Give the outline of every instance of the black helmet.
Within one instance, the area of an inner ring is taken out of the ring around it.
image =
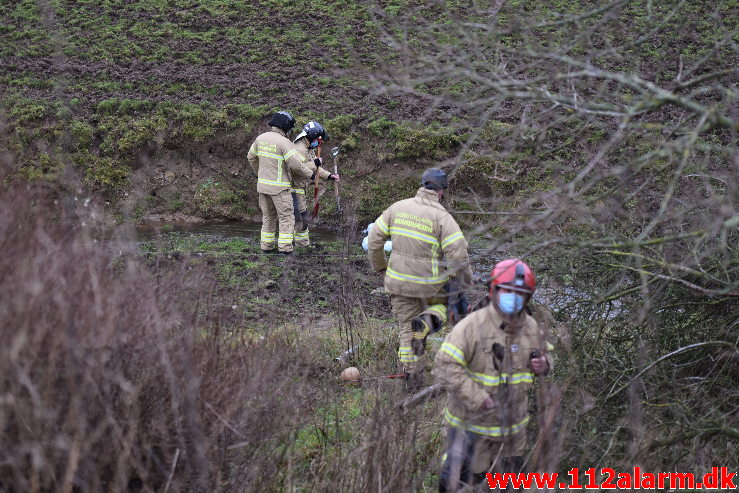
[[[448,182],[446,173],[442,170],[438,168],[428,168],[423,174],[421,180],[421,185],[425,188],[433,190],[444,189],[448,188]]]
[[[290,131],[295,125],[295,120],[291,114],[285,111],[281,111],[274,114],[267,124],[273,127],[276,127],[282,130],[286,133]]]
[[[295,137],[294,142],[300,139],[305,137],[309,142],[313,142],[320,137],[324,141],[328,141],[328,134],[325,130],[321,124],[316,121],[309,121],[303,128],[302,132]]]

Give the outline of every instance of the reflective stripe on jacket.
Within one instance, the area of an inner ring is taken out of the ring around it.
[[[380,217],[376,220],[368,238],[368,255],[373,268],[377,271],[387,269],[384,281],[385,289],[392,294],[421,298],[428,298],[438,293],[450,276],[457,276],[465,284],[470,284],[472,276],[467,250],[468,243],[455,220],[440,203],[436,191],[420,188],[415,197],[397,202],[384,211]],[[389,261],[386,261],[384,250],[385,242],[390,237],[393,247]]]
[[[303,163],[303,159],[282,130],[272,127],[271,130],[258,136],[250,148],[247,156],[248,162],[258,177],[257,192],[274,196],[283,190],[290,189],[293,176],[299,176],[303,178],[309,178],[313,172]]]
[[[301,139],[294,145],[304,165],[310,170],[312,175],[317,169],[319,180],[326,181],[331,172],[322,167],[317,167],[314,162],[316,155],[314,150],[309,148],[307,139]],[[302,176],[293,176],[292,187],[292,192],[294,193],[305,194],[305,191],[311,181],[309,176],[306,178]]]
[[[524,430],[528,419],[528,394],[533,385],[535,376],[529,369],[529,361],[533,350],[545,355],[552,370],[553,360],[549,352],[552,348],[535,320],[524,312],[517,323],[506,323],[491,303],[486,307],[473,312],[457,324],[446,338],[436,356],[433,373],[448,392],[448,401],[444,419],[449,425],[466,429],[478,434],[494,437],[517,433]],[[491,411],[481,410],[482,404],[489,395],[496,405]],[[495,345],[499,347],[496,355]]]

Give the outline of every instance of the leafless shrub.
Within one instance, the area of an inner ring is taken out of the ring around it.
[[[737,153],[735,6],[731,2],[637,1],[543,3],[505,0],[493,2],[440,2],[429,8],[412,8],[398,16],[378,6],[375,22],[385,27],[383,39],[389,50],[377,62],[385,69],[374,73],[377,91],[426,101],[430,117],[459,121],[469,137],[456,157],[445,164],[454,177],[451,207],[489,238],[490,255],[498,258],[512,254],[528,258],[538,272],[545,272],[541,299],[556,310],[552,334],[559,338],[559,379],[566,387],[562,433],[568,434],[559,466],[643,463],[653,469],[703,471],[713,462],[736,466],[737,424],[736,389],[739,279],[737,195],[739,160]]]
[[[311,406],[302,359],[291,336],[278,330],[256,344],[222,333],[217,320],[207,317],[208,299],[197,293],[207,293],[207,277],[179,272],[157,278],[136,262],[118,259],[89,236],[89,210],[50,200],[42,190],[4,190],[0,203],[0,244],[4,252],[0,268],[0,339],[0,490],[15,491],[224,491],[240,490],[245,483],[260,491],[273,483],[282,459],[279,442],[304,419],[294,408]]]
[[[341,388],[321,342],[308,331],[278,326],[259,339],[219,318],[208,272],[175,267],[157,272],[108,244],[97,242],[89,227],[97,210],[81,201],[59,199],[48,189],[5,186],[0,195],[0,246],[4,253],[0,268],[0,491],[273,491],[296,488],[320,491],[417,490],[423,482],[433,485],[438,462],[440,401],[405,414],[397,409],[403,382],[388,381],[366,384],[365,389]],[[365,337],[365,360],[378,352],[390,358],[376,334]],[[366,366],[379,373],[393,363],[380,358]]]

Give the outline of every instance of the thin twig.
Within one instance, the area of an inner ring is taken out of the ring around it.
[[[172,462],[169,475],[167,481],[163,490],[163,493],[167,493],[170,487],[176,468],[178,460],[180,454],[180,450],[181,449],[177,448]]]

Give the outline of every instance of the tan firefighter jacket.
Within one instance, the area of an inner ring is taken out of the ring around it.
[[[318,179],[325,181],[331,173],[322,167],[319,168],[315,165],[314,160],[316,156],[315,151],[309,148],[308,145],[307,139],[302,139],[294,144],[305,166],[309,168],[313,174],[318,169]],[[294,176],[291,185],[291,192],[301,195],[305,195],[309,182],[310,176],[307,179],[299,175],[298,176]]]
[[[524,431],[528,420],[528,392],[532,388],[535,376],[528,367],[531,354],[535,350],[546,356],[551,372],[553,360],[549,351],[554,348],[545,339],[544,333],[532,317],[523,312],[518,322],[506,324],[498,311],[491,304],[470,314],[455,326],[447,336],[436,356],[433,373],[448,393],[448,402],[444,418],[447,424],[489,437],[499,437]],[[496,406],[490,410],[482,410],[481,406],[489,395]]]
[[[275,195],[284,190],[290,190],[292,177],[297,176],[308,178],[312,175],[312,171],[304,165],[303,160],[293,144],[282,130],[271,126],[271,130],[258,136],[252,145],[247,156],[248,162],[258,177],[257,192],[269,195]]]
[[[392,294],[420,298],[429,298],[437,294],[447,281],[449,275],[455,276],[466,285],[471,282],[472,276],[467,250],[468,243],[455,220],[440,203],[436,192],[422,187],[417,192],[415,197],[397,202],[384,211],[375,222],[368,239],[368,257],[375,271],[386,270],[384,281],[385,289]],[[392,240],[392,252],[388,262],[385,257],[384,245],[389,236]]]

